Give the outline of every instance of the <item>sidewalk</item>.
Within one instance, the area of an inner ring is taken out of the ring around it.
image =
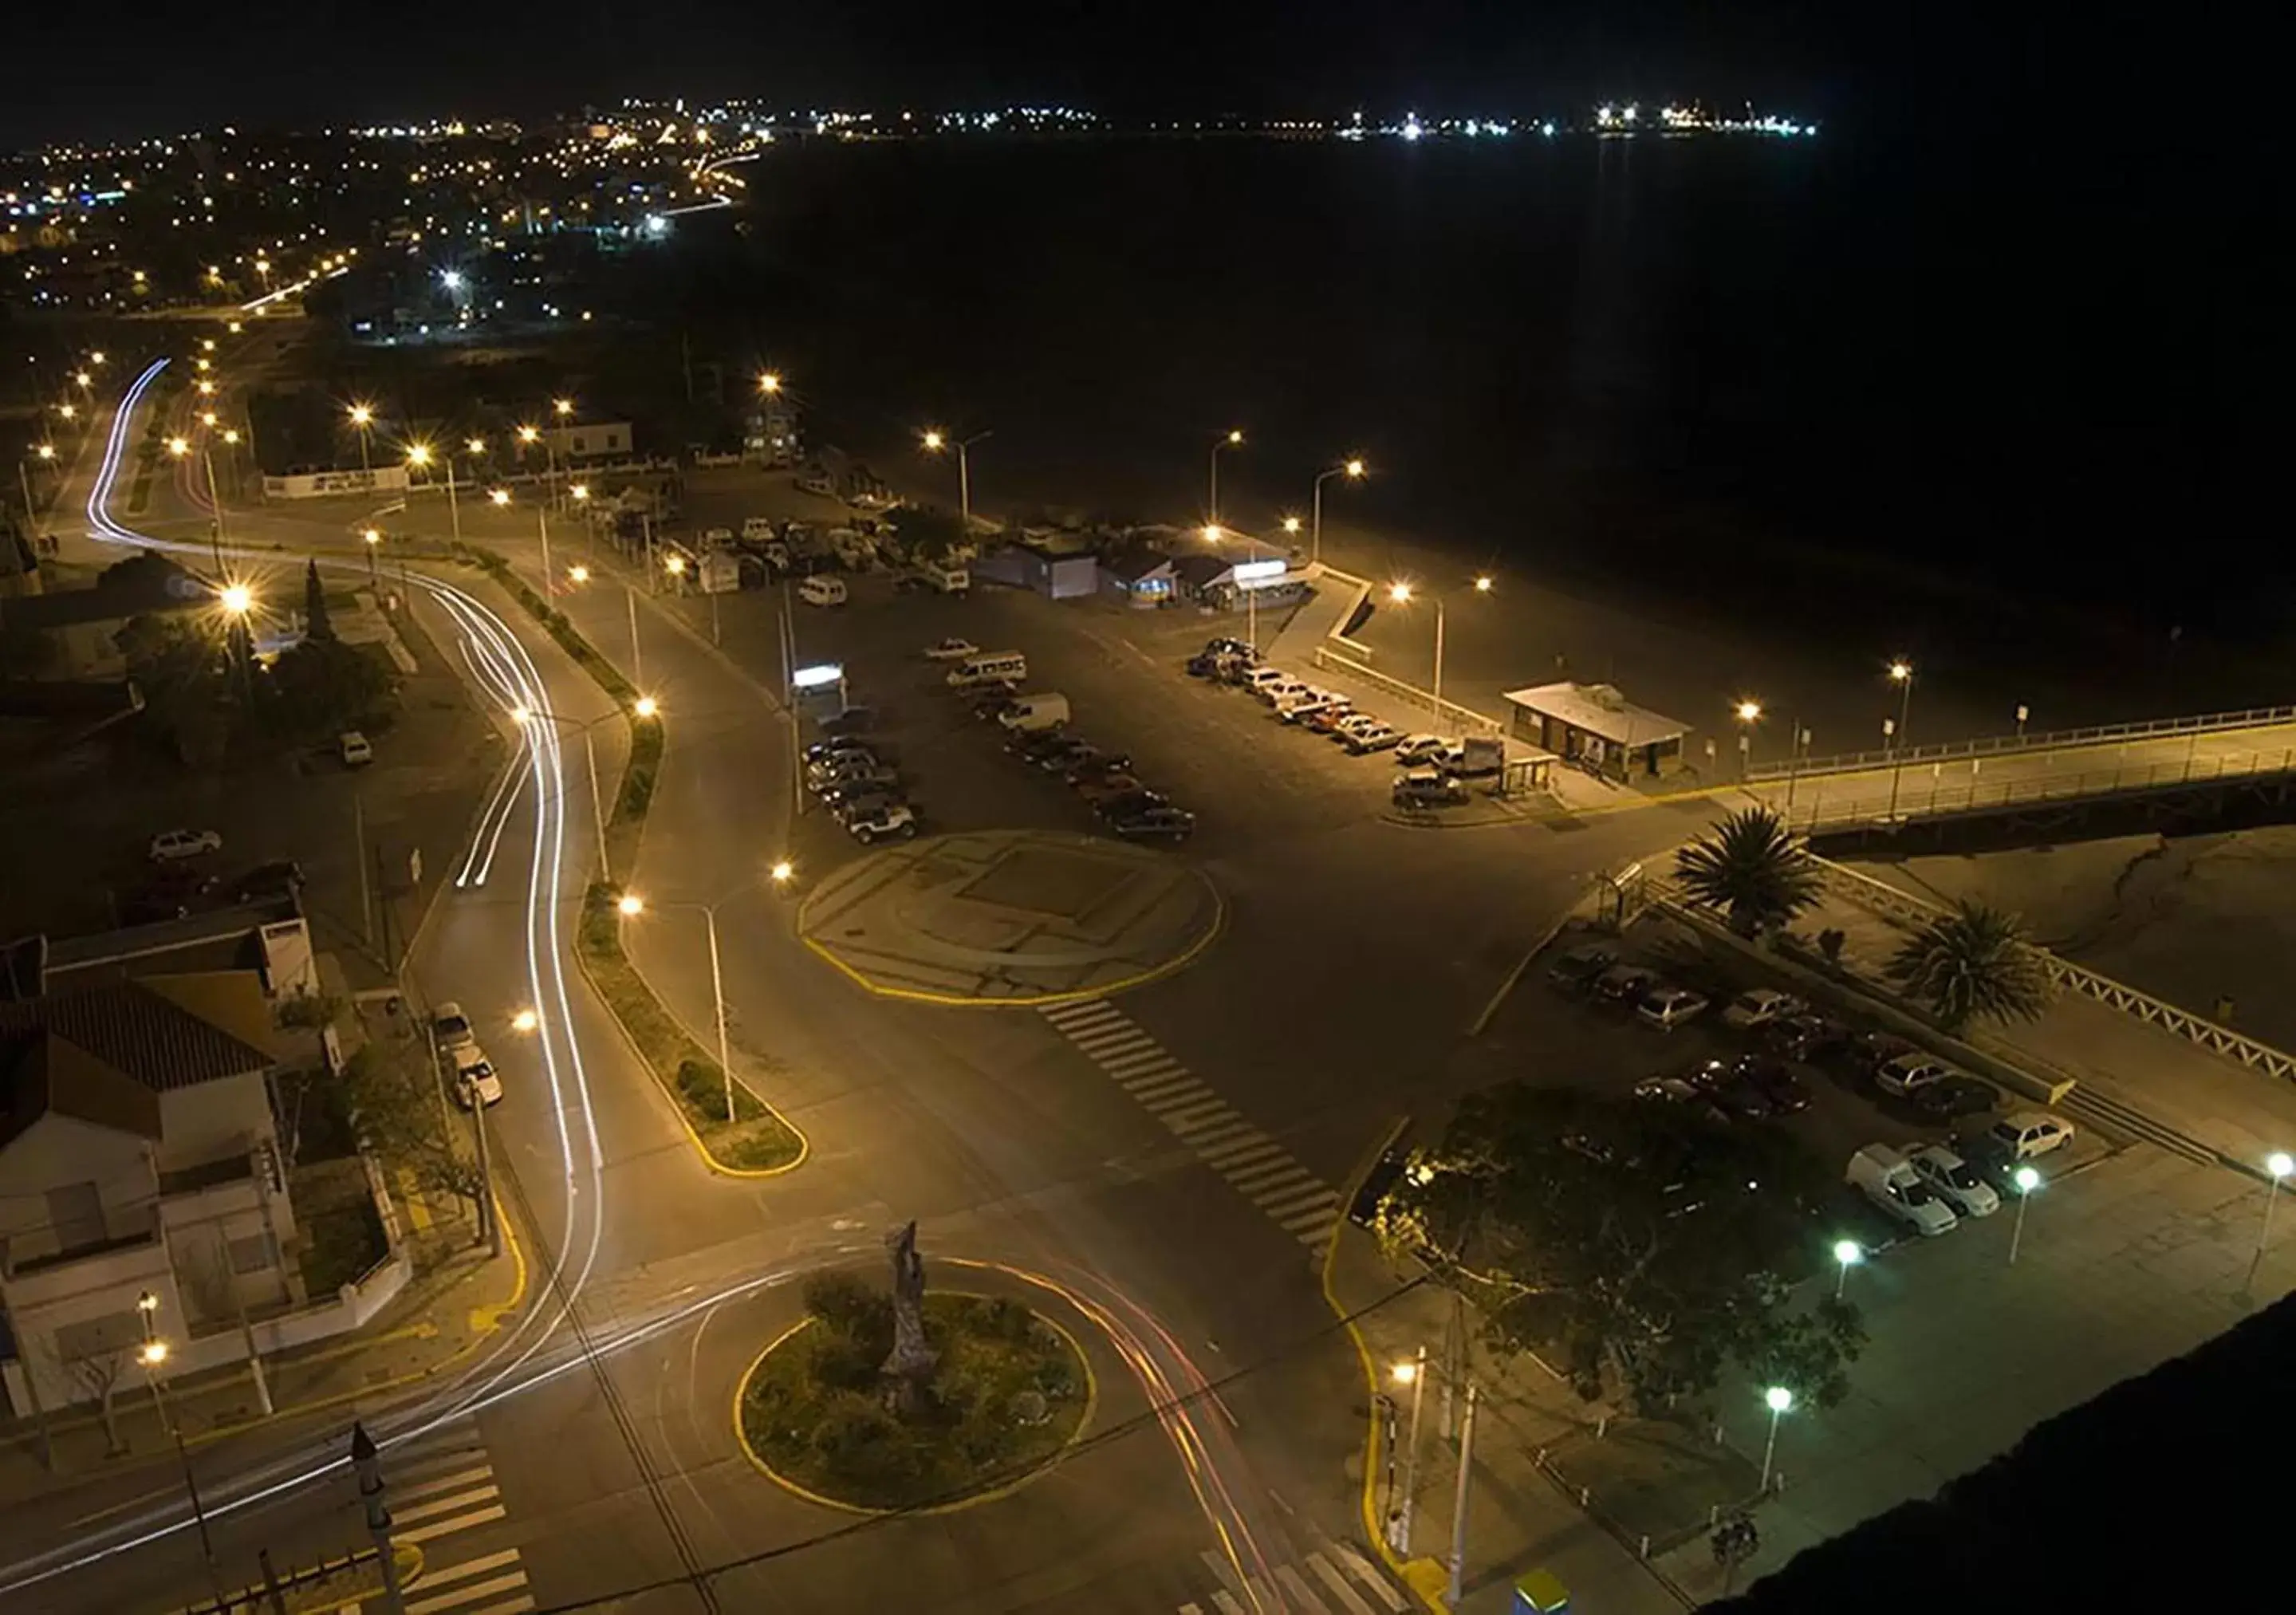
[[[168,1414],[190,1450],[283,1424],[305,1415],[379,1400],[448,1372],[495,1334],[525,1302],[529,1279],[527,1258],[512,1222],[506,1218],[504,1256],[491,1259],[483,1245],[464,1250],[411,1282],[398,1300],[363,1332],[264,1360],[275,1412],[265,1418],[245,1365],[211,1370],[160,1386]],[[0,1423],[0,1507],[62,1499],[76,1484],[109,1479],[155,1460],[174,1461],[171,1440],[155,1409],[153,1392],[140,1366],[131,1364],[118,1382],[113,1406],[121,1453],[111,1454],[98,1407],[82,1403],[49,1414],[46,1422],[53,1454],[53,1472],[45,1465],[37,1422],[28,1418]]]

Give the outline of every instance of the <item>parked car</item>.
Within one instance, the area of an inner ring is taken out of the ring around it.
[[[152,861],[163,863],[198,857],[220,851],[223,842],[219,832],[210,830],[193,830],[177,828],[165,831],[152,837],[147,850]]]
[[[846,821],[847,828],[858,842],[867,845],[882,839],[909,839],[918,833],[914,810],[906,802],[886,800],[864,812],[858,812]]]
[[[1144,788],[1124,794],[1104,798],[1093,803],[1094,812],[1105,822],[1112,822],[1173,806],[1168,798],[1157,791]]]
[[[1994,1110],[1999,1103],[1999,1094],[1992,1086],[1975,1078],[1957,1073],[1950,1073],[1915,1090],[1911,1097],[1915,1109],[1927,1117],[1948,1122]]]
[[[1763,1028],[1763,1045],[1771,1052],[1785,1059],[1814,1063],[1843,1043],[1848,1034],[1843,1027],[1825,1016],[1801,1012],[1772,1021]]]
[[[1404,737],[1396,747],[1398,761],[1414,764],[1433,761],[1456,742],[1431,734],[1413,734]]]
[[[1305,688],[1301,682],[1278,668],[1269,666],[1252,666],[1242,671],[1235,681],[1256,695],[1279,685],[1291,685]]]
[[[1351,726],[1358,729],[1378,722],[1371,715],[1359,712],[1349,700],[1343,698],[1334,698],[1302,720],[1302,726],[1313,733],[1337,739],[1342,730]]]
[[[1349,712],[1338,717],[1319,732],[1343,746],[1355,734],[1382,725],[1381,720],[1366,713]]]
[[[1352,755],[1365,755],[1395,746],[1401,737],[1398,732],[1383,723],[1378,723],[1369,727],[1355,730],[1343,739],[1344,747]]]
[[[877,761],[873,748],[866,742],[850,739],[829,739],[809,744],[802,754],[802,759],[809,769],[816,766],[832,763],[843,758],[853,758]]]
[[[1906,1038],[1890,1032],[1868,1029],[1851,1033],[1846,1041],[1849,1056],[1856,1070],[1869,1075],[1889,1062],[1905,1054],[1921,1052],[1917,1045]]]
[[[1078,795],[1088,804],[1096,807],[1106,802],[1119,800],[1144,792],[1145,788],[1136,777],[1128,773],[1112,773],[1082,780],[1076,786]]]
[[[968,639],[952,636],[944,638],[927,647],[923,653],[926,659],[937,661],[961,660],[979,653],[979,647]]]
[[[1733,1067],[1736,1078],[1762,1095],[1775,1115],[1795,1114],[1808,1108],[1812,1099],[1810,1088],[1790,1070],[1783,1060],[1759,1054],[1741,1057]]]
[[[1069,737],[1056,730],[1022,730],[1013,732],[1008,737],[1004,749],[1009,755],[1032,765],[1043,757],[1063,750],[1073,743]]]
[[[1243,682],[1259,700],[1272,707],[1281,702],[1307,693],[1310,688],[1304,681],[1288,676],[1279,675],[1274,678],[1256,683],[1248,676]]]
[[[1128,839],[1182,840],[1193,834],[1194,815],[1168,805],[1145,808],[1136,812],[1111,818],[1111,827],[1116,833]]]
[[[1646,966],[1623,963],[1613,965],[1599,973],[1594,980],[1591,989],[1592,996],[1603,1002],[1626,1005],[1636,1004],[1649,991],[1660,984],[1660,978],[1655,971]]]
[[[1726,1115],[1748,1119],[1766,1119],[1774,1113],[1774,1108],[1760,1088],[1745,1080],[1733,1065],[1719,1060],[1708,1060],[1684,1074],[1682,1079]]]
[[[1726,1026],[1740,1029],[1758,1028],[1801,1012],[1808,1007],[1803,1000],[1792,994],[1768,988],[1756,988],[1740,993],[1725,1006],[1720,1018]]]
[[[291,859],[277,859],[259,864],[242,874],[232,885],[229,895],[234,903],[246,903],[260,898],[298,893],[306,881],[299,863]]]
[[[1103,752],[1087,748],[1087,754],[1070,764],[1066,777],[1070,785],[1079,787],[1090,782],[1106,777],[1129,775],[1133,765],[1128,754]]]
[[[490,1062],[475,1043],[455,1050],[455,1074],[452,1089],[455,1102],[463,1109],[471,1110],[478,1106],[489,1107],[500,1103],[504,1095],[503,1085]]]
[[[865,775],[872,771],[890,767],[866,749],[855,749],[808,767],[805,775],[808,788],[816,791],[849,776]]]
[[[840,778],[824,786],[817,793],[824,803],[833,811],[845,804],[873,796],[898,797],[898,775],[890,768],[880,768]]]
[[[1222,636],[1206,641],[1203,653],[1211,656],[1233,656],[1249,662],[1257,662],[1260,655],[1259,649],[1249,643],[1235,638]]]
[[[1095,749],[1081,739],[1072,736],[1063,736],[1062,742],[1031,758],[1032,764],[1042,771],[1064,775],[1072,767],[1095,755]]]
[[[1185,665],[1185,670],[1189,676],[1209,679],[1218,676],[1220,667],[1220,658],[1209,652],[1189,658]]]
[[[475,1034],[471,1023],[457,1002],[442,1000],[435,1008],[431,1026],[433,1038],[439,1048],[448,1052],[476,1046]]]
[[[1906,1159],[1921,1179],[1963,1217],[1984,1217],[1999,1209],[2000,1201],[1997,1191],[1958,1154],[1943,1144],[1929,1144],[1913,1151]]]
[[[1885,1094],[1906,1097],[1921,1087],[1938,1081],[1953,1073],[1950,1067],[1919,1050],[1896,1056],[1877,1068],[1874,1073],[1876,1085]]]
[[[1398,808],[1436,808],[1464,803],[1469,799],[1465,783],[1432,768],[1413,768],[1395,776],[1391,785],[1391,801]]]
[[[974,698],[971,709],[976,720],[995,721],[1017,707],[1019,701],[1017,686],[1007,685],[994,687]]]
[[[187,918],[199,905],[199,900],[217,887],[217,876],[201,874],[181,863],[162,865],[152,871],[142,885],[120,901],[119,917],[123,923],[139,925]]]
[[[346,767],[359,767],[369,764],[374,759],[371,743],[361,731],[343,731],[337,738],[337,750],[340,760]]]
[[[1703,995],[1687,988],[1668,985],[1654,986],[1636,1004],[1636,1014],[1637,1019],[1661,1030],[1670,1030],[1702,1012],[1709,1007],[1710,1000]]]
[[[1949,1232],[1958,1224],[1958,1214],[1928,1185],[1904,1156],[1886,1144],[1869,1144],[1854,1152],[1845,1171],[1845,1181],[1886,1213],[1929,1238]]]
[[[2014,1162],[2028,1160],[2054,1152],[2070,1143],[2076,1130],[2071,1121],[2050,1112],[2029,1111],[2013,1113],[1993,1125],[1987,1132]]]
[[[1585,991],[1603,972],[1618,963],[1616,948],[1602,944],[1590,943],[1578,946],[1567,950],[1557,957],[1546,971],[1548,980],[1554,985],[1572,991]]]

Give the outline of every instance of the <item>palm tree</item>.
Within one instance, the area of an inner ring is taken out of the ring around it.
[[[1694,901],[1726,911],[1732,929],[1748,936],[1784,924],[1817,901],[1821,884],[1820,872],[1808,852],[1792,838],[1780,816],[1768,807],[1757,806],[1729,815],[1711,834],[1680,849],[1676,856],[1679,880]]]
[[[1931,920],[1902,945],[1887,967],[1887,975],[1911,996],[1925,1003],[1946,1029],[1957,1031],[1973,1019],[2035,1019],[2047,1004],[2053,988],[2039,954],[2029,942],[2018,916],[1974,900],[1961,899],[1951,913]]]

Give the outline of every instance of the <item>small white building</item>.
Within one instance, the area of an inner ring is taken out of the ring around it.
[[[585,461],[628,458],[633,453],[633,429],[627,422],[552,426],[541,430],[541,442],[560,463],[580,463]]]

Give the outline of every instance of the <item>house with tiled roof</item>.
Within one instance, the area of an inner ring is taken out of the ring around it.
[[[305,1299],[291,1251],[297,1230],[283,1167],[272,1089],[283,1061],[260,973],[234,969],[102,980],[0,1004],[0,1376],[17,1411],[89,1398],[94,1377],[84,1371],[144,1339],[146,1295],[192,1365],[203,1335],[211,1357],[240,1349],[249,1317],[271,1315]]]

